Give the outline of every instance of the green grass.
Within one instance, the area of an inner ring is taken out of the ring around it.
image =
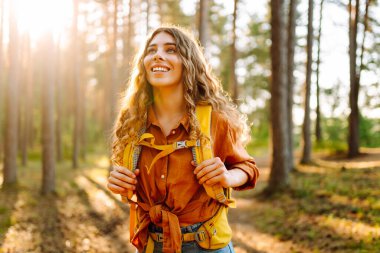
[[[254,195],[242,192],[236,193],[237,197],[250,198],[254,197],[258,201],[252,209],[250,217],[255,227],[264,233],[271,234],[281,240],[292,242],[317,252],[343,252],[347,253],[366,252],[378,252],[380,243],[380,167],[375,169],[351,170],[341,171],[337,170],[324,173],[296,172],[291,174],[291,184],[288,189],[269,198],[263,198],[259,190],[265,188],[266,182],[259,182],[258,189]],[[367,231],[377,229],[378,233],[375,238]]]

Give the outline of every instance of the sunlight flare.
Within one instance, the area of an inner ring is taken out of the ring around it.
[[[47,32],[50,32],[57,36],[63,32],[65,28],[70,24],[72,17],[72,1],[58,0],[37,0],[33,1],[27,0],[17,0],[14,2],[15,6],[18,26],[21,33],[28,33],[33,41],[35,41],[42,36]]]

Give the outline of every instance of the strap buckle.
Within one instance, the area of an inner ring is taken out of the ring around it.
[[[164,241],[163,234],[164,233],[156,233],[157,237],[157,242],[163,242]]]
[[[177,144],[176,145],[175,148],[178,149],[187,148],[187,146],[186,141],[179,141],[175,143]]]
[[[206,232],[203,230],[199,231],[197,231],[195,235],[195,241],[199,243],[200,242],[201,242],[205,241],[207,236],[206,237]]]

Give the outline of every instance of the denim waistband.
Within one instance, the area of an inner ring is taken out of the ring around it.
[[[184,227],[181,227],[181,233],[189,233],[196,232],[203,223],[201,222]],[[163,228],[152,223],[150,223],[148,228],[149,232],[163,233]]]

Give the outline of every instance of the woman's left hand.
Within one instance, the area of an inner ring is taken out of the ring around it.
[[[226,188],[230,187],[231,183],[231,181],[230,183],[231,177],[230,173],[227,169],[224,164],[219,157],[216,157],[206,160],[201,163],[195,168],[194,173],[196,176],[200,184],[206,183],[206,185],[210,185],[211,186],[215,184],[220,183],[222,187]],[[193,161],[192,160],[192,164],[195,165]]]

